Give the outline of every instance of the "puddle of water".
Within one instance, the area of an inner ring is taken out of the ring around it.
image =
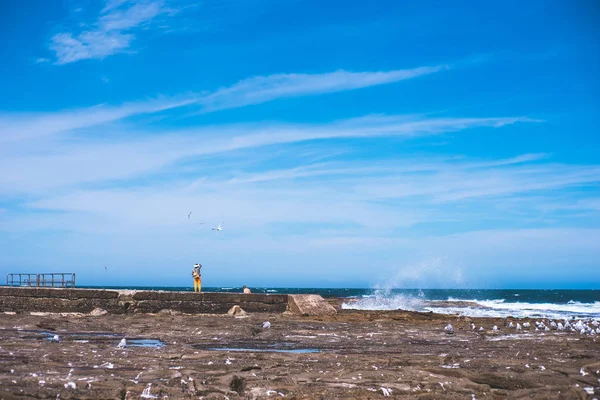
[[[205,350],[216,351],[225,351],[248,352],[265,352],[288,353],[316,353],[321,351],[318,349],[313,349],[309,348],[305,349],[264,349],[242,348],[209,348]]]
[[[160,348],[166,345],[165,344],[165,343],[157,339],[128,339],[127,341],[127,345],[133,347],[143,347]]]
[[[35,331],[36,333],[40,333],[46,337],[43,339],[52,341],[55,334],[57,334],[62,337],[68,337],[73,338],[75,342],[82,343],[89,343],[90,340],[83,340],[83,338],[94,340],[93,338],[121,338],[125,335],[113,333],[107,333],[81,332],[75,333],[61,332]],[[127,345],[133,347],[139,347],[160,348],[166,345],[165,343],[157,339],[150,339],[143,338],[139,339],[127,339]]]

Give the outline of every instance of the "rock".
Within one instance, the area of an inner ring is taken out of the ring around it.
[[[302,294],[288,295],[288,303],[289,311],[296,315],[320,316],[321,315],[334,315],[338,312],[335,308],[319,295]]]
[[[91,316],[100,316],[108,314],[108,311],[104,310],[106,309],[98,308],[94,308],[90,313]]]
[[[226,313],[231,316],[238,317],[246,316],[247,314],[239,305],[235,305]]]
[[[170,309],[162,309],[157,313],[160,315],[167,315],[171,316],[178,315],[182,315],[183,313],[179,311]]]
[[[236,392],[241,396],[244,394],[246,382],[245,383],[245,378],[234,375],[230,383],[230,389]]]

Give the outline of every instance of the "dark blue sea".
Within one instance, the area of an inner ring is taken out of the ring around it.
[[[252,293],[279,294],[318,294],[326,298],[347,298],[342,307],[346,309],[373,310],[394,310],[431,311],[442,313],[486,317],[502,317],[507,316],[522,317],[569,318],[600,318],[600,290],[520,290],[443,289],[346,289],[334,288],[330,289],[318,288],[252,288]],[[111,287],[107,286],[103,289],[115,289],[181,291],[192,291],[191,287],[145,287],[127,286]],[[242,289],[238,287],[205,287],[202,291],[213,292],[242,293]]]

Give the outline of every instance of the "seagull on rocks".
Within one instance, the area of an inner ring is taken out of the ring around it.
[[[550,324],[551,328],[553,329],[557,329],[557,323],[555,321],[551,321]]]
[[[481,328],[480,326],[479,331],[484,331],[485,330],[482,326]]]
[[[53,343],[54,342],[60,343],[60,339],[59,335],[54,335],[52,339]]]
[[[522,328],[520,323],[517,323],[516,327],[516,331],[520,331]]]
[[[119,343],[117,347],[120,348],[125,348],[127,345],[126,339],[124,337]]]
[[[523,325],[524,328],[528,328],[530,327],[530,323],[528,322],[524,322]]]
[[[510,322],[508,326],[508,327],[512,329],[513,327],[514,329],[514,325],[513,322]]]
[[[223,222],[221,222],[218,226],[217,228],[212,228],[212,230],[218,231],[222,231],[222,226]]]
[[[448,334],[453,334],[454,332],[453,326],[450,324],[448,324],[444,329],[447,335]]]
[[[269,329],[271,327],[271,323],[268,321],[266,321],[261,324],[261,325],[263,329]]]
[[[557,330],[562,331],[565,329],[562,323],[560,322],[559,322],[556,327]]]
[[[474,329],[476,328],[474,323],[470,323],[472,324],[470,325],[472,330],[476,330]]]
[[[492,329],[494,331],[498,331],[498,328],[495,324]]]

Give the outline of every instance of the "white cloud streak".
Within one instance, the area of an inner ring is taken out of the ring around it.
[[[409,70],[400,70],[384,72],[369,72],[351,73],[343,71],[315,75],[301,74],[275,75],[251,78],[215,92],[201,95],[197,94],[128,103],[118,106],[98,106],[40,114],[31,113],[23,114],[0,114],[0,143],[39,137],[49,136],[117,121],[142,114],[158,113],[167,110],[186,106],[195,105],[208,112],[260,103],[286,97],[326,93],[353,89],[393,82],[441,70],[446,67],[423,67]],[[398,117],[391,117],[387,120],[380,116],[375,116],[347,122],[362,132],[361,135],[376,135],[376,129],[389,129],[391,120]],[[413,121],[413,125],[403,124],[404,131],[421,131],[428,129],[435,133],[439,128],[443,129],[450,123],[440,118],[437,127],[430,122],[420,125],[419,121]],[[502,125],[517,122],[517,119],[498,118],[494,119],[461,120],[453,119],[452,124],[462,123],[464,127],[477,123],[483,126],[494,123]],[[360,123],[370,126],[371,134],[360,127]],[[350,132],[351,127],[340,125],[340,129]],[[321,132],[322,138],[327,138],[329,134]],[[375,123],[382,124],[381,128],[376,128]],[[252,140],[260,140],[257,134]]]
[[[70,32],[63,32],[55,34],[51,40],[50,49],[54,51],[57,59],[56,64],[65,64],[87,59],[101,59],[111,55],[119,53],[129,49],[135,37],[136,30],[154,19],[161,14],[168,12],[162,0],[114,1],[108,0],[97,19],[93,24],[91,29],[85,30],[77,34]]]
[[[346,138],[368,138],[388,136],[411,137],[452,132],[475,127],[497,127],[528,120],[524,118],[447,119],[435,119],[398,116],[371,116],[320,125],[240,125],[218,126],[179,132],[162,132],[147,138],[121,139],[116,143],[106,143],[102,140],[77,138],[67,141],[45,143],[41,146],[30,142],[25,146],[7,147],[0,161],[0,169],[7,172],[0,177],[0,192],[11,193],[36,191],[98,181],[126,179],[154,172],[189,158],[203,157],[249,149],[319,140]],[[104,111],[92,117],[61,118],[33,121],[30,129],[17,133],[34,135],[40,127],[54,132],[112,120],[141,109],[124,107],[110,112]],[[152,107],[163,109],[174,103],[161,104]],[[100,164],[108,164],[99,169]]]
[[[197,101],[194,96],[168,99],[157,99],[144,102],[128,103],[114,107],[101,105],[82,109],[68,110],[50,113],[22,113],[0,114],[0,142],[10,142],[25,141],[42,137],[46,137],[81,129],[102,125],[142,114],[151,114],[192,104]]]
[[[263,103],[280,98],[293,97],[314,94],[330,93],[380,85],[396,82],[434,73],[450,68],[447,64],[430,67],[421,67],[412,69],[376,72],[352,72],[341,70],[329,73],[317,74],[279,74],[267,76],[258,76],[243,80],[231,86],[223,88],[201,99],[200,103],[206,112]]]

